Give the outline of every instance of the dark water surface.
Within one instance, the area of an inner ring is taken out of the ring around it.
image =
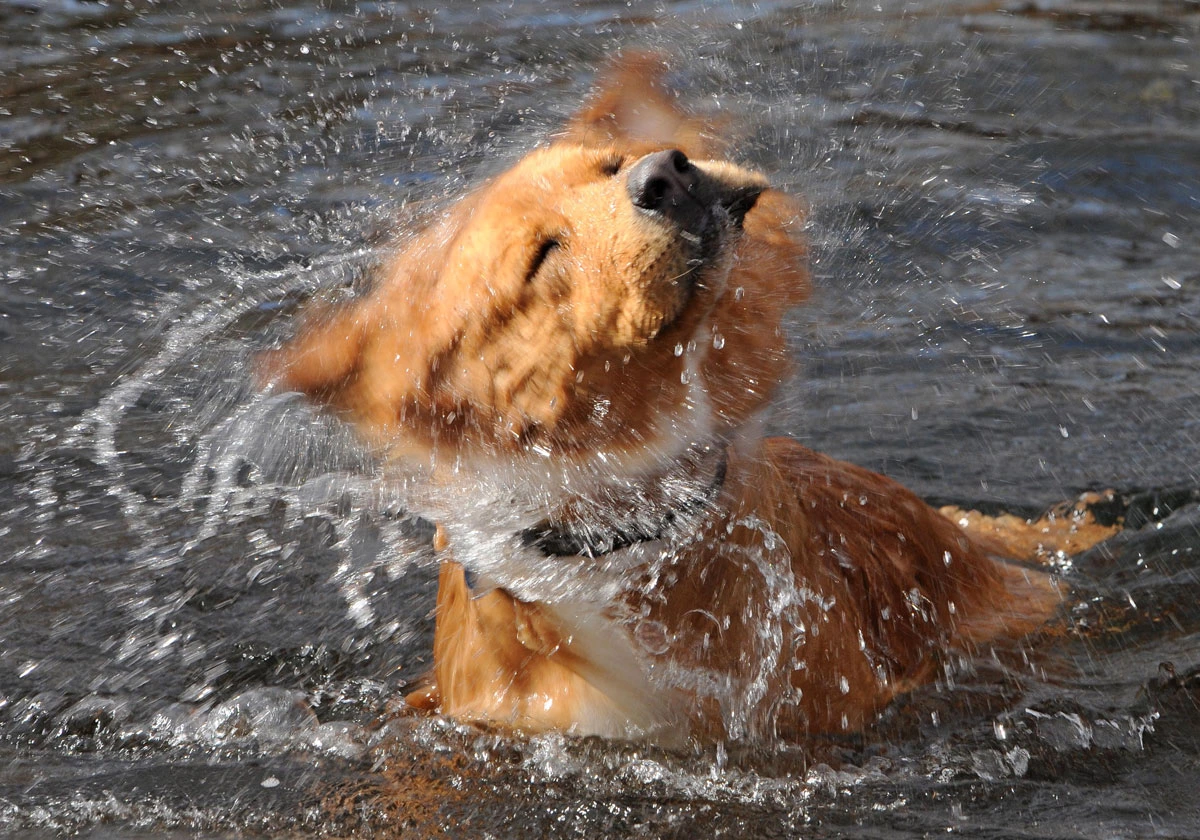
[[[109,837],[353,833],[498,837],[919,837],[1200,837],[1200,239],[1200,7],[1193,1],[606,3],[207,3],[0,1],[0,835]],[[598,62],[628,44],[667,47],[678,57],[674,81],[699,109],[731,115],[741,156],[811,202],[816,298],[791,321],[800,370],[773,422],[813,446],[897,476],[931,499],[1028,513],[1089,488],[1114,487],[1132,500],[1131,531],[1061,568],[1075,595],[1058,626],[1027,651],[948,666],[945,678],[894,707],[870,736],[764,750],[734,744],[689,755],[556,737],[519,740],[396,713],[397,697],[428,663],[433,569],[424,538],[369,481],[372,466],[335,425],[253,391],[246,360],[288,329],[285,315],[314,290],[354,283],[389,227],[527,151],[577,105]]]

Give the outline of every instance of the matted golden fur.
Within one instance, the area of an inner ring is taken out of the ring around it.
[[[264,359],[276,387],[300,391],[344,414],[386,457],[394,480],[408,482],[413,509],[437,521],[441,557],[432,674],[409,702],[457,718],[518,728],[657,739],[786,738],[866,727],[890,699],[936,674],[941,652],[1027,633],[1050,616],[1060,598],[1043,572],[1005,562],[894,481],[759,432],[761,415],[788,369],[781,317],[808,294],[802,207],[757,174],[725,160],[721,146],[662,91],[660,58],[641,54],[615,66],[561,135],[452,205],[439,220],[411,238],[381,271],[373,290],[341,308],[309,315],[293,340]]]

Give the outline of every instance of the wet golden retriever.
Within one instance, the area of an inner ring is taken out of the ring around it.
[[[550,729],[615,737],[765,739],[863,728],[894,696],[934,676],[947,647],[970,648],[1039,626],[1059,601],[1045,574],[999,560],[947,518],[886,477],[760,433],[760,417],[788,368],[781,318],[808,294],[802,208],[759,174],[728,161],[704,124],[685,115],[659,87],[659,59],[640,55],[614,69],[560,136],[458,201],[399,248],[368,293],[345,306],[308,315],[292,341],[266,357],[265,369],[279,388],[300,391],[342,413],[386,456],[391,481],[405,483],[413,509],[437,521],[441,561],[432,674],[409,702],[458,718],[536,731]]]

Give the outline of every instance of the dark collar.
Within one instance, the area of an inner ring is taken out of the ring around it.
[[[717,499],[726,479],[728,464],[728,453],[722,449],[711,482],[701,491],[693,495],[686,496],[656,519],[648,522],[640,518],[626,523],[595,526],[582,524],[572,527],[572,523],[555,523],[548,519],[518,532],[516,536],[523,546],[536,549],[548,557],[582,556],[596,558],[641,543],[662,539],[678,526],[705,510]]]

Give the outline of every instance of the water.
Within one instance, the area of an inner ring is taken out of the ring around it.
[[[1190,2],[979,4],[943,2],[697,4],[456,4],[441,10],[404,4],[212,4],[194,12],[149,2],[0,2],[0,828],[9,836],[72,832],[88,837],[431,832],[443,823],[471,836],[919,836],[948,833],[1001,837],[1193,836],[1200,832],[1200,611],[1198,597],[1200,418],[1200,72],[1195,63],[1200,14]],[[390,228],[517,157],[572,111],[602,58],[628,44],[670,47],[679,57],[674,79],[702,109],[734,115],[740,155],[810,201],[817,295],[789,324],[799,370],[772,421],[814,447],[892,474],[935,501],[1030,512],[1088,488],[1112,486],[1134,498],[1142,528],[1065,565],[1075,601],[1037,651],[948,665],[944,679],[894,706],[872,735],[766,749],[734,744],[683,754],[589,740],[508,738],[396,711],[401,691],[428,666],[434,571],[425,533],[371,479],[377,467],[341,429],[294,402],[257,395],[247,360],[287,330],[287,317],[316,290],[354,287]]]

